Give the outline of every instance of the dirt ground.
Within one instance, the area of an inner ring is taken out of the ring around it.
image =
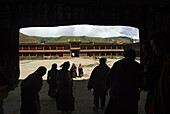
[[[28,60],[20,61],[20,70],[21,68],[20,78],[21,80],[25,78],[31,73],[35,71],[38,67],[44,65],[47,69],[47,70],[51,69],[51,65],[54,63],[58,63],[58,69],[60,69],[60,65],[65,61],[70,61],[71,64],[74,63],[78,66],[79,62],[80,63],[84,66],[84,75],[82,78],[78,78],[74,79],[73,84],[73,92],[75,99],[75,111],[71,114],[104,114],[106,108],[97,110],[97,111],[92,109],[93,105],[93,91],[88,91],[87,88],[88,79],[94,67],[98,65],[98,60],[91,59],[87,59],[73,58],[75,59],[70,59],[66,60],[62,59],[52,60]],[[47,76],[47,72],[44,78],[43,85],[41,90],[39,93],[40,97],[41,109],[41,113],[39,114],[61,114],[61,112],[56,109],[56,103],[55,99],[50,98],[47,93],[49,88],[46,80]],[[3,106],[4,110],[4,114],[20,114],[21,99],[20,94],[21,93],[20,82],[19,85],[14,91],[10,91],[8,97],[4,100],[4,104]],[[146,93],[148,92],[143,92],[142,91],[140,100],[138,104],[140,106],[138,107],[139,111],[138,114],[145,114],[144,106],[146,99]],[[111,67],[117,59],[108,59],[107,62],[108,66]],[[106,105],[107,105],[109,97],[110,96],[107,96],[106,101]]]
[[[26,78],[29,74],[33,73],[39,66],[45,66],[47,69],[47,71],[51,69],[51,65],[54,63],[56,63],[58,65],[57,69],[61,69],[60,65],[64,63],[65,61],[69,61],[70,63],[70,68],[73,63],[75,63],[78,68],[79,63],[80,64],[84,65],[83,66],[84,76],[81,78],[77,78],[73,80],[77,80],[88,79],[93,69],[99,64],[99,60],[91,59],[84,59],[78,58],[74,58],[72,59],[64,59],[48,60],[26,60],[20,61],[20,78],[18,79],[22,79],[21,80]],[[120,59],[107,59],[107,65],[111,68],[115,61],[117,61]],[[47,78],[47,72],[43,78],[45,81]],[[77,73],[78,75],[78,70]]]

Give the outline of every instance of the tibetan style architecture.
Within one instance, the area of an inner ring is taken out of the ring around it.
[[[50,54],[60,56],[71,55],[80,56],[84,55],[91,56],[94,54],[109,55],[120,54],[124,49],[127,45],[121,44],[122,45],[114,44],[105,44],[89,43],[85,44],[82,42],[65,43],[64,45],[55,44],[51,44],[45,45],[48,43],[40,44],[19,44],[19,32],[20,28],[31,27],[47,27],[83,24],[95,25],[114,26],[120,25],[134,27],[139,29],[140,42],[147,40],[151,40],[151,36],[152,36],[157,32],[165,32],[170,33],[170,2],[161,0],[72,0],[68,1],[64,0],[0,0],[0,21],[1,43],[0,47],[1,51],[0,62],[1,62],[0,67],[1,72],[0,79],[0,113],[4,112],[3,111],[3,99],[8,96],[8,92],[18,87],[20,74],[19,55],[22,56],[30,55],[31,56],[45,56],[45,54]],[[145,56],[141,52],[140,56],[141,60]],[[114,46],[116,45],[117,49]],[[77,45],[79,46],[72,46]]]
[[[25,57],[53,57],[85,57],[104,56],[119,56],[123,55],[124,49],[128,49],[128,48],[133,46],[133,44],[131,43],[127,44],[108,43],[94,42],[89,42],[71,41],[73,42],[68,42],[58,43],[60,42],[54,43],[47,43],[43,42],[39,43],[20,43],[19,46],[19,54],[20,58]],[[134,49],[139,48],[139,44],[138,42]]]

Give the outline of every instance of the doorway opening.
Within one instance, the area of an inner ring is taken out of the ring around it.
[[[113,65],[112,60],[109,59],[121,59],[125,48],[134,48],[140,57],[139,31],[137,28],[126,26],[105,26],[91,25],[85,24],[87,25],[71,25],[67,26],[49,27],[29,27],[20,29],[19,42],[19,48],[20,68],[21,74],[20,79],[24,79],[26,77],[35,70],[38,66],[36,65],[45,65],[48,71],[51,67],[51,63],[47,60],[55,61],[59,66],[65,61],[70,61],[70,64],[75,63],[77,67],[81,63],[84,67],[89,66],[90,62],[87,60],[91,59],[95,61],[90,69],[87,67],[88,70],[85,70],[85,74],[87,79],[89,78],[91,72],[98,61],[99,58],[103,57],[108,58],[110,61],[109,65]],[[47,78],[47,74],[43,77],[45,81]],[[25,68],[28,66],[25,64],[28,64],[29,68]],[[40,63],[37,62],[41,61]],[[36,62],[38,63],[35,65]]]
[[[79,50],[72,50],[71,54],[73,58],[74,57],[79,57]]]

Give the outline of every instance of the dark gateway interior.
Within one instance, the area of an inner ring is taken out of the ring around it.
[[[0,75],[0,100],[3,100],[5,95],[9,92],[7,88],[15,89],[17,87],[19,75],[20,68],[19,67],[19,29],[25,27],[46,27],[67,25],[80,24],[103,25],[107,26],[108,25],[112,26],[117,25],[130,26],[138,28],[140,32],[140,40],[141,42],[146,39],[150,39],[151,36],[156,32],[162,31],[166,32],[170,32],[170,4],[165,1],[159,0],[154,1],[144,0],[137,0],[139,1],[131,0],[126,1],[124,0],[74,0],[70,1],[62,0],[23,0],[0,0],[0,21],[1,43],[0,47],[1,51],[1,64],[6,64],[10,71],[4,71],[6,75]],[[141,52],[141,57],[143,56]],[[76,50],[72,52],[76,52]]]

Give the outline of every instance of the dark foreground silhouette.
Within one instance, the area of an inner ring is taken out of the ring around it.
[[[110,72],[109,76],[107,80],[107,85],[110,90],[109,92],[110,96],[109,102],[106,109],[105,114],[138,114],[138,102],[140,98],[139,88],[142,86],[142,79],[140,76],[140,65],[135,60],[136,54],[134,50],[132,49],[131,49],[124,52],[124,56],[125,58],[116,62],[111,69]]]
[[[101,101],[101,105],[100,105],[102,109],[103,109],[105,105],[105,101],[107,93],[107,89],[108,90],[106,86],[106,81],[108,74],[110,70],[111,69],[107,66],[106,61],[106,59],[105,58],[101,58],[100,60],[100,64],[96,67],[94,69],[91,74],[88,84],[88,90],[89,90],[93,89],[94,91],[93,92],[94,98],[93,105],[94,103],[94,108],[99,109],[99,101]]]
[[[38,94],[41,89],[42,85],[42,77],[46,72],[46,68],[42,66],[38,68],[35,72],[31,74],[25,79],[21,82],[21,114],[40,114],[40,109],[39,94]]]

